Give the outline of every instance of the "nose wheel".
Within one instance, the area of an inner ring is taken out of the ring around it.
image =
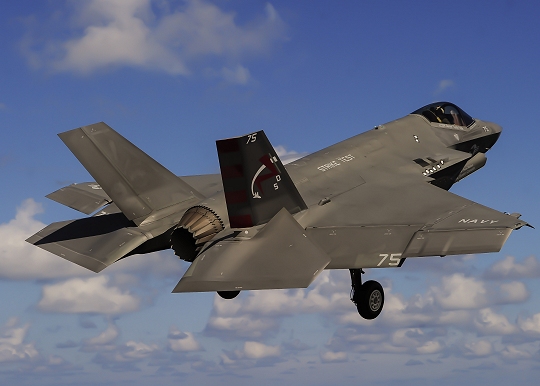
[[[376,281],[371,280],[362,284],[361,276],[364,272],[360,269],[350,269],[352,289],[351,290],[351,300],[356,306],[359,314],[364,318],[370,320],[376,318],[382,311],[384,303],[384,291],[381,285]]]

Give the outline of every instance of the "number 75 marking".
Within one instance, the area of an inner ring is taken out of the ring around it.
[[[385,261],[389,258],[388,266],[398,266],[401,260],[400,256],[403,255],[400,253],[397,253],[393,254],[379,254],[379,257],[382,257],[381,261],[377,264],[377,267],[381,266]]]
[[[246,144],[250,144],[251,143],[256,142],[257,138],[257,133],[252,133],[247,136],[247,140]]]

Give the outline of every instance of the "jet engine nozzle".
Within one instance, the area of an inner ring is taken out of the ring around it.
[[[203,245],[224,229],[224,225],[221,219],[212,209],[202,206],[194,206],[186,211],[171,235],[170,243],[172,248],[177,256],[186,261],[192,262]]]

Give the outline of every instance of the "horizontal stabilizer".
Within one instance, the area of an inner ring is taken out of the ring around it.
[[[94,182],[86,182],[84,183],[73,184],[62,188],[46,196],[48,198],[59,203],[86,214],[89,214],[106,205],[113,201],[110,198],[98,184]]]
[[[225,196],[231,228],[241,228],[250,227],[265,223],[275,216],[284,207],[292,214],[308,208],[268,139],[263,130],[248,135],[222,140],[216,142]]]
[[[134,220],[138,225],[153,212],[177,204],[190,200],[195,202],[203,197],[200,193],[146,154],[103,122],[86,126],[59,134],[59,136],[101,187],[120,209],[129,220]]]
[[[28,242],[63,258],[95,272],[99,272],[116,261],[124,257],[148,239],[144,234],[140,232],[133,222],[129,220],[121,213],[112,214],[54,223],[46,227],[26,240]]]
[[[308,238],[304,230],[286,209],[282,209],[279,213],[266,224],[253,238],[242,240],[237,238],[220,241],[202,253],[197,257],[173,291],[174,292],[227,291],[266,289],[301,288],[306,288],[327,265],[331,258]]]

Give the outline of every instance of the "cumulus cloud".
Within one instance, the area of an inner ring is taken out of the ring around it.
[[[116,315],[135,311],[139,309],[140,303],[139,299],[127,291],[122,291],[116,287],[108,285],[109,280],[107,276],[98,276],[86,279],[76,278],[54,284],[46,285],[43,288],[43,294],[38,306],[39,309],[46,312],[69,313],[95,313],[109,315]]]
[[[508,318],[504,315],[495,313],[492,309],[488,308],[479,311],[474,319],[474,325],[477,329],[479,333],[486,335],[497,335],[499,336],[512,334],[517,332],[517,326],[509,322]]]
[[[287,150],[284,146],[280,145],[279,145],[274,147],[274,148],[276,152],[283,164],[287,164],[295,161],[307,155],[307,153],[299,153],[293,150]]]
[[[540,263],[535,256],[530,256],[521,262],[516,262],[516,258],[513,256],[507,256],[506,258],[493,264],[485,273],[485,277],[489,279],[520,279],[525,278],[540,277]]]
[[[247,358],[252,359],[261,359],[271,357],[279,357],[281,354],[281,348],[278,346],[271,346],[258,342],[251,341],[247,341],[244,345],[244,353]]]
[[[225,81],[238,84],[246,84],[250,78],[249,70],[240,64],[240,60],[257,55],[266,54],[276,42],[284,39],[285,25],[272,5],[268,3],[264,10],[265,16],[244,25],[237,24],[235,13],[223,11],[219,7],[204,0],[186,0],[176,11],[151,0],[88,0],[77,4],[77,12],[72,17],[77,27],[76,37],[65,40],[49,41],[38,48],[28,35],[21,42],[21,46],[29,61],[34,64],[41,63],[56,70],[87,74],[103,68],[114,66],[128,66],[165,72],[174,75],[190,75],[193,62],[199,64],[201,60],[223,60],[226,64],[219,73]]]
[[[8,362],[30,360],[37,358],[39,354],[34,345],[34,343],[25,343],[25,338],[30,324],[27,324],[20,326],[17,318],[11,318],[5,325],[0,328],[0,362]]]
[[[472,277],[466,277],[462,274],[455,274],[442,278],[442,287],[433,287],[432,291],[438,303],[445,309],[476,309],[481,307],[485,307],[488,303],[488,293],[484,283]]]
[[[193,334],[189,332],[185,333],[180,331],[174,325],[170,329],[168,337],[169,349],[175,352],[188,352],[201,351],[202,347],[198,341],[195,338]]]
[[[505,359],[512,360],[527,359],[532,358],[532,354],[528,351],[523,349],[521,349],[512,345],[509,345],[504,348],[501,352],[502,357]]]
[[[477,341],[465,343],[464,347],[464,352],[466,356],[482,357],[491,355],[493,352],[493,346],[491,342],[486,340]]]
[[[109,323],[107,328],[96,336],[88,339],[84,342],[85,350],[88,351],[95,351],[97,347],[107,346],[113,342],[118,338],[119,334],[119,330],[117,326],[113,323]]]
[[[348,360],[348,353],[344,352],[325,351],[320,354],[320,356],[321,362],[326,363],[347,362]]]
[[[483,308],[492,304],[520,303],[524,301],[528,298],[529,294],[524,284],[520,282],[502,283],[501,284],[487,283],[477,278],[471,277],[467,277],[463,274],[459,273],[450,276],[442,277],[442,286],[430,288],[434,296],[437,303],[444,309],[476,309]]]
[[[34,342],[27,342],[27,335],[31,324],[21,324],[18,318],[14,317],[8,320],[4,325],[0,327],[0,364],[8,368],[15,368],[17,374],[22,374],[34,376],[38,373],[41,377],[46,374],[52,374],[59,375],[63,373],[73,373],[74,370],[81,370],[81,368],[72,364],[61,357],[56,355],[46,355],[36,348]],[[3,371],[3,376],[7,373]]]
[[[255,341],[246,341],[241,349],[231,350],[233,351],[223,350],[221,357],[220,365],[228,369],[243,369],[258,366],[271,366],[277,363],[285,360],[282,356],[282,349],[280,345],[267,345],[263,343]]]
[[[520,318],[518,321],[518,325],[520,329],[524,332],[528,334],[533,335],[540,337],[540,313],[538,313],[528,318]]]
[[[349,299],[349,284],[348,272],[340,271],[326,271],[320,274],[308,290],[300,289],[264,291],[251,291],[232,300],[225,300],[216,295],[214,301],[214,305],[212,313],[205,329],[205,334],[219,337],[224,340],[229,340],[241,338],[261,338],[277,331],[279,324],[279,318],[302,312],[309,313],[330,313],[345,307],[354,307]]]

